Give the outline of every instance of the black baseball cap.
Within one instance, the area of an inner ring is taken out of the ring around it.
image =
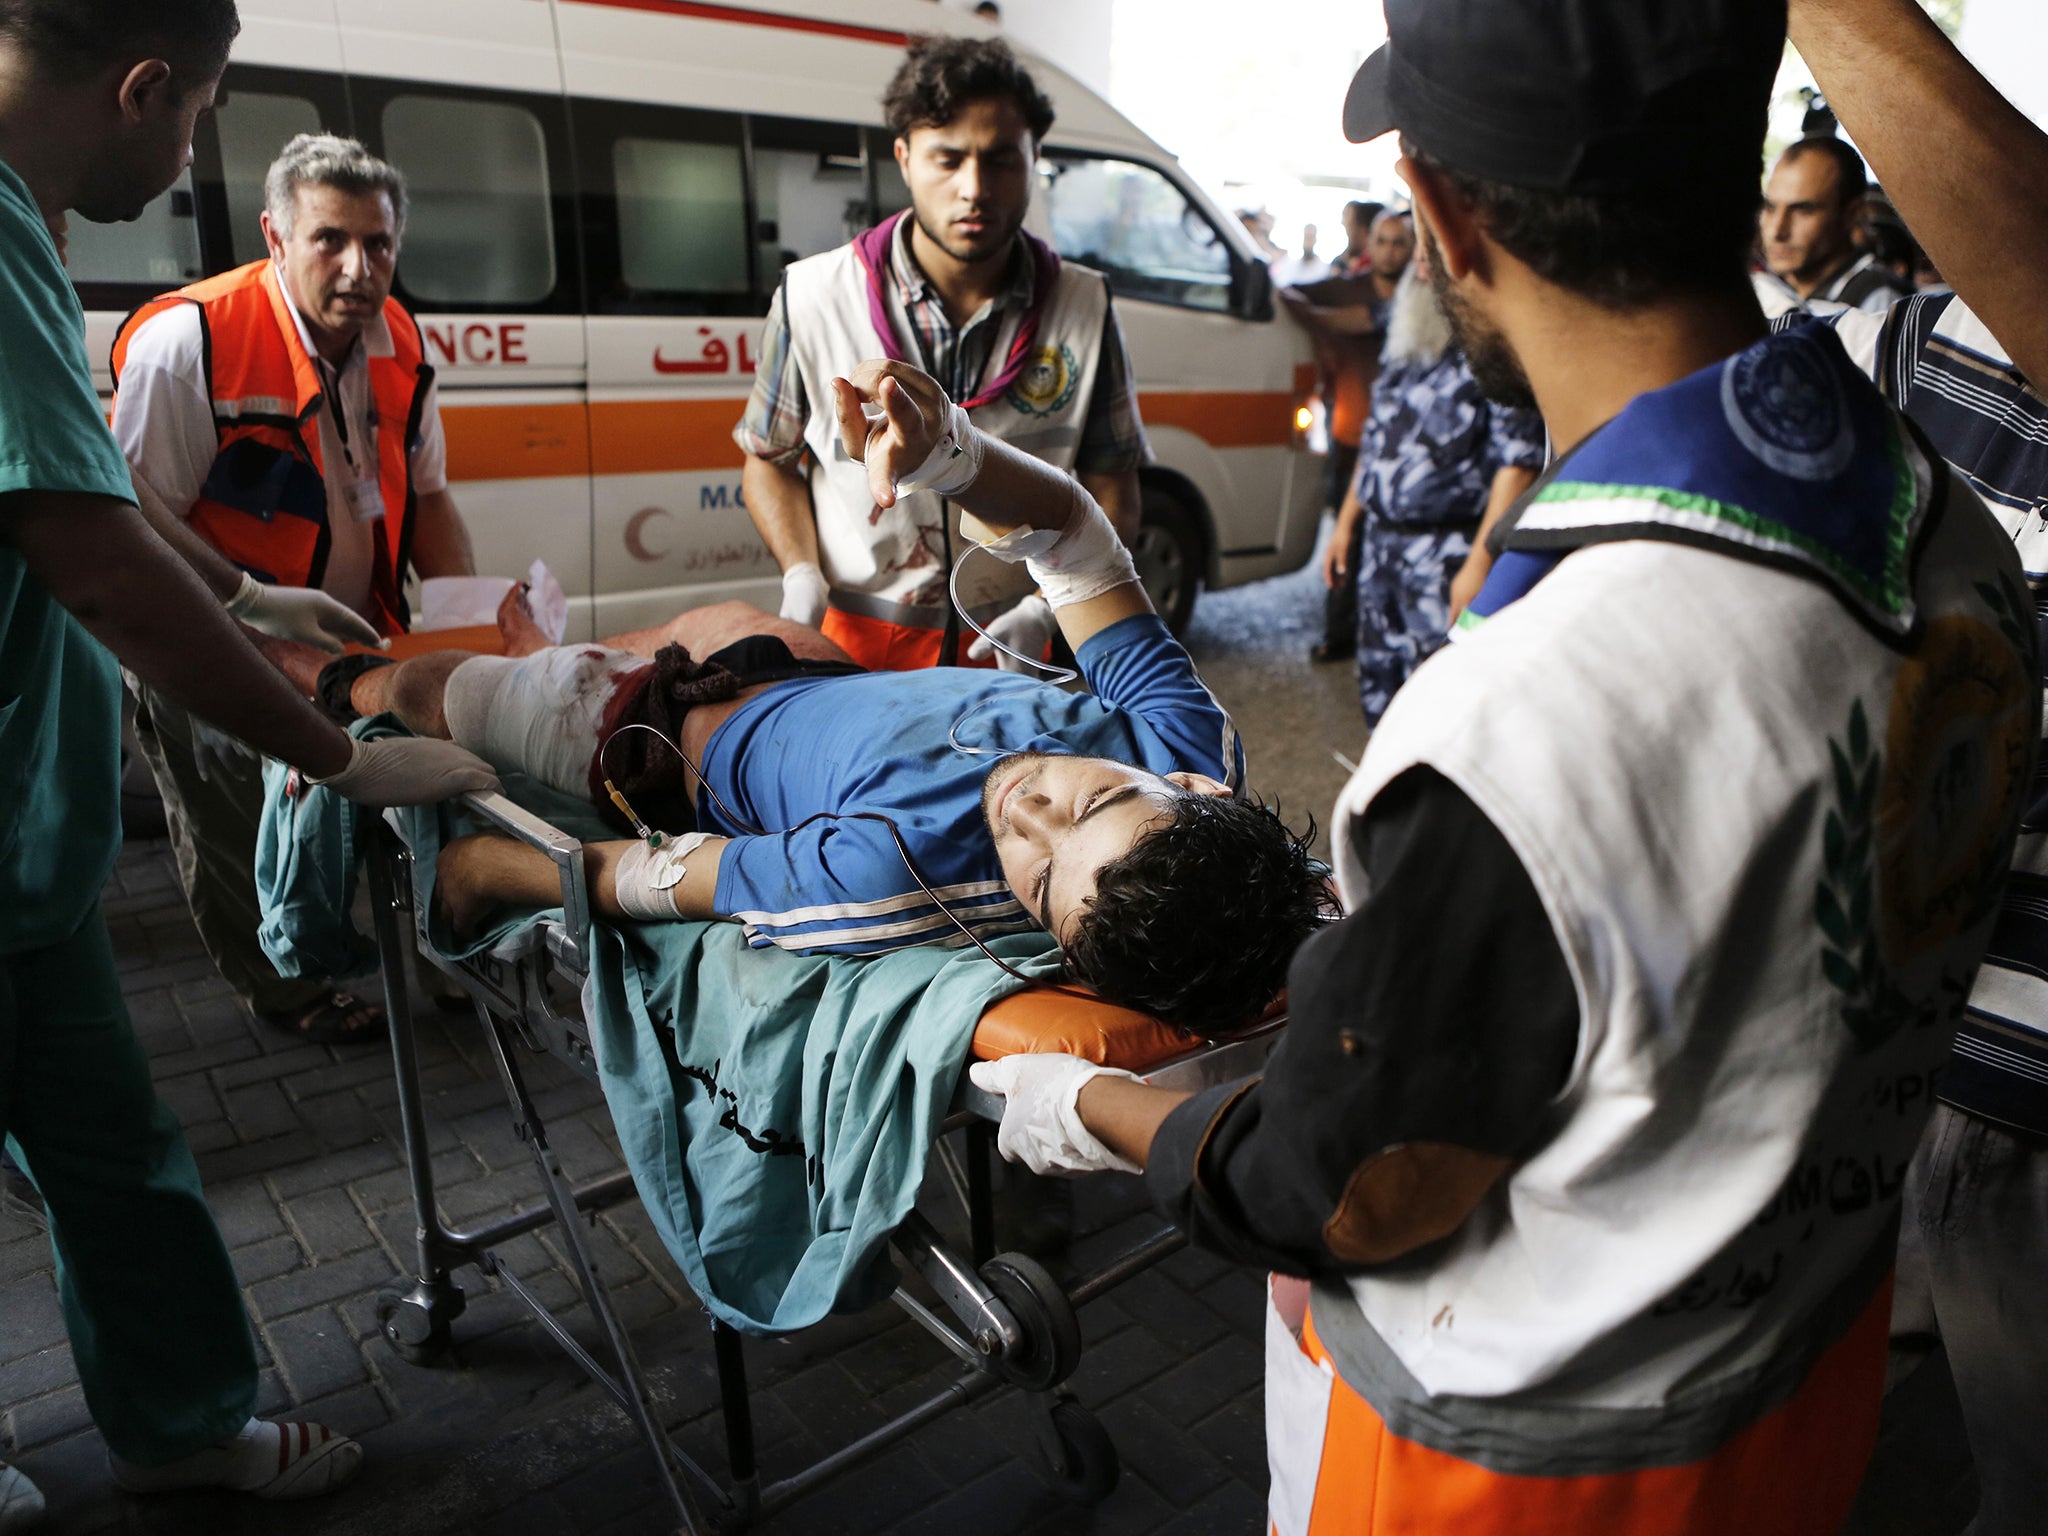
[[[1361,143],[1399,129],[1415,146],[1452,168],[1484,179],[1541,190],[1612,194],[1757,174],[1773,85],[1786,38],[1786,0],[1384,0],[1389,42],[1361,65],[1346,97],[1344,125],[1348,139]]]

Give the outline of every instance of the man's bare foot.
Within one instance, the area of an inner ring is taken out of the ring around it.
[[[535,619],[531,607],[529,585],[522,582],[514,585],[502,600],[497,612],[497,623],[505,643],[505,656],[522,657],[551,647],[552,643]]]

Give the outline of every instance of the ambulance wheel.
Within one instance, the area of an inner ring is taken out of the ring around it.
[[[1071,1499],[1091,1505],[1104,1501],[1120,1482],[1121,1459],[1110,1436],[1094,1413],[1075,1399],[1064,1398],[1049,1409],[1060,1464],[1047,1467],[1055,1486]]]
[[[1141,582],[1156,609],[1177,635],[1185,628],[1194,609],[1202,575],[1206,567],[1204,539],[1200,519],[1178,495],[1148,482],[1141,491],[1141,524],[1132,555]]]
[[[445,1359],[451,1347],[451,1331],[446,1321],[433,1318],[426,1308],[402,1293],[386,1292],[379,1296],[375,1315],[381,1334],[394,1353],[409,1364],[425,1367],[437,1365]]]
[[[1081,1351],[1080,1327],[1072,1305],[1050,1272],[1035,1260],[1020,1253],[999,1254],[980,1267],[980,1276],[1013,1316],[1024,1338],[1017,1349],[1005,1352],[994,1368],[1006,1382],[1026,1390],[1045,1391],[1066,1380],[1077,1366]]]

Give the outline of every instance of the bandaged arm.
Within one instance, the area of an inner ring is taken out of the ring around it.
[[[1004,558],[1022,559],[1052,606],[1068,644],[1077,649],[1092,635],[1127,617],[1153,612],[1130,558],[1099,505],[1073,477],[977,429],[929,377],[900,363],[869,363],[835,385],[842,435],[849,453],[867,463],[878,503],[891,505],[898,492],[930,491],[948,498],[981,524]],[[883,413],[871,422],[862,409]]]

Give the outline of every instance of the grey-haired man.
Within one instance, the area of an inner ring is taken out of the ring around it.
[[[350,139],[310,133],[290,140],[267,176],[263,225],[268,257],[145,305],[124,327],[117,345],[114,426],[145,515],[246,624],[270,634],[338,650],[347,641],[371,644],[406,628],[405,577],[471,574],[471,544],[448,488],[435,388],[414,321],[390,295],[408,208],[403,175]],[[262,791],[258,759],[208,732],[161,695],[132,681],[138,740],[162,794],[185,893],[210,956],[245,1004],[268,1023],[311,1040],[363,1040],[382,1032],[381,1010],[319,980],[282,979],[260,950],[253,870]]]

